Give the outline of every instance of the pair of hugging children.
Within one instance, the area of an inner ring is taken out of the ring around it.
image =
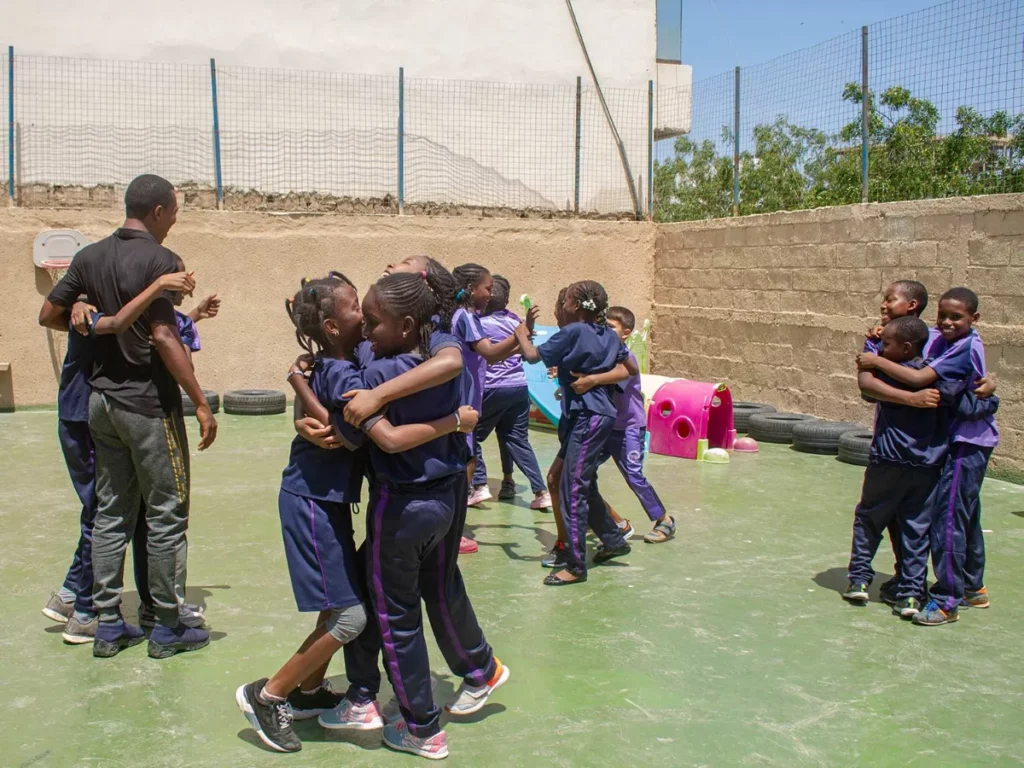
[[[882,585],[881,596],[897,614],[925,627],[958,621],[960,606],[986,608],[990,603],[984,581],[984,542],[980,519],[980,490],[991,453],[999,441],[994,416],[999,404],[991,380],[986,378],[984,346],[973,325],[979,319],[977,294],[965,287],[949,289],[939,300],[936,326],[930,330],[919,317],[929,303],[926,288],[915,280],[893,282],[884,293],[881,327],[871,332],[857,361],[859,386],[864,398],[877,402],[874,433],[860,502],[855,513],[848,588],[842,597],[856,603],[868,602],[868,588],[875,574],[870,563],[887,528],[896,558],[896,577]],[[927,567],[930,553],[935,583],[928,589]]]

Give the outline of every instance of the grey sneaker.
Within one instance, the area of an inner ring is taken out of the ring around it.
[[[516,485],[514,480],[503,480],[499,490],[498,497],[499,500],[513,500],[516,496]]]
[[[74,612],[74,603],[66,603],[60,599],[56,593],[53,593],[47,603],[41,610],[44,616],[55,622],[62,623],[66,623],[72,616]]]
[[[204,626],[205,616],[201,606],[182,602],[179,606],[179,622],[190,628],[200,628]],[[138,611],[139,625],[152,629],[158,622],[154,611],[151,606],[141,604]]]
[[[95,638],[98,622],[98,617],[94,616],[89,620],[84,622],[72,615],[68,620],[62,633],[62,638],[65,643],[73,645],[82,644],[92,644]]]

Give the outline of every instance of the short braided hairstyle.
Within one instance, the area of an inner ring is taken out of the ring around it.
[[[578,303],[582,311],[593,318],[592,322],[602,325],[606,323],[606,315],[608,307],[608,295],[601,284],[591,280],[583,280],[570,285],[567,290],[566,297]]]
[[[491,314],[498,311],[506,309],[509,303],[510,283],[506,278],[498,274],[493,274],[493,284],[492,295],[486,310],[487,314]]]
[[[317,356],[328,344],[323,325],[324,321],[334,317],[335,303],[335,292],[346,285],[355,289],[355,285],[341,272],[331,271],[326,277],[313,279],[302,278],[299,290],[292,299],[285,299],[286,310],[296,330],[296,338],[301,348],[311,355]]]
[[[419,335],[418,348],[424,358],[430,357],[431,335],[434,327],[433,318],[438,313],[438,301],[425,276],[421,273],[395,273],[381,277],[374,286],[377,300],[381,307],[390,314],[400,317],[412,317],[417,324]]]
[[[456,306],[455,297],[458,290],[458,286],[455,278],[449,270],[436,260],[427,256],[423,256],[426,262],[426,281],[429,287],[434,294],[438,304],[438,309],[436,313],[439,320],[438,329],[447,333],[451,333],[451,322]]]
[[[472,300],[470,286],[479,284],[490,273],[488,269],[476,263],[467,263],[456,267],[452,272],[457,285],[455,300],[455,305],[470,308]]]

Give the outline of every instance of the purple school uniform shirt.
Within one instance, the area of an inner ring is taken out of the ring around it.
[[[925,355],[933,369],[940,365],[949,365],[948,361],[953,360],[960,371],[966,369],[967,388],[973,389],[974,381],[986,375],[986,365],[983,341],[973,328],[968,336],[951,344],[946,341],[937,329],[931,329],[925,351]],[[988,414],[976,419],[956,419],[951,426],[950,443],[966,443],[995,449],[999,441],[999,434],[993,414]]]
[[[640,375],[636,374],[623,382],[620,389],[616,388],[612,398],[617,410],[617,416],[614,430],[619,431],[631,428],[646,428],[646,414],[644,406],[644,397],[642,393]],[[631,351],[627,357],[634,365],[638,364],[635,357]]]
[[[597,386],[581,396],[572,390],[573,373],[586,374],[607,372],[628,358],[629,353],[619,337],[608,326],[578,322],[567,325],[537,348],[543,362],[548,367],[558,367],[558,380],[562,390],[563,414],[572,417],[575,413],[584,411],[616,418],[617,411],[612,399],[613,386]]]
[[[201,350],[199,335],[195,323],[191,317],[175,309],[175,314],[179,336],[184,345],[188,347],[192,352],[197,352]]]
[[[496,364],[486,366],[484,389],[513,388],[524,387],[527,383],[520,355],[516,354]],[[503,341],[513,335],[515,330],[522,322],[518,315],[508,310],[499,310],[480,319],[482,329],[489,340],[496,343]]]
[[[316,397],[332,415],[332,421],[339,430],[346,445],[336,450],[324,450],[298,435],[292,442],[288,464],[283,473],[281,489],[302,497],[338,503],[358,503],[360,495],[366,452],[360,447],[364,441],[363,433],[347,424],[340,415],[345,403],[341,396],[350,390],[364,388],[361,372],[353,362],[323,357],[317,358],[309,383]]]
[[[431,332],[430,343],[430,356],[436,356],[440,350],[447,348],[461,348],[460,341],[450,334],[437,330]],[[358,366],[362,369],[367,368],[375,359],[370,340],[364,340],[356,346],[355,355]]]
[[[476,343],[487,338],[478,315],[460,306],[452,316],[452,333],[461,343],[465,369],[469,375],[469,402],[477,411],[481,411],[487,364],[485,359],[474,350]]]

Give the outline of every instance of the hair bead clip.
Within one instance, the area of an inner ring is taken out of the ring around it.
[[[427,278],[427,271],[425,270],[421,270],[420,273],[421,276],[426,282]]]
[[[466,290],[464,288],[460,288],[456,294],[455,299],[456,301],[460,301],[465,295],[466,294]]]
[[[581,307],[589,311],[596,311],[596,304],[593,299],[587,298],[580,302]]]

